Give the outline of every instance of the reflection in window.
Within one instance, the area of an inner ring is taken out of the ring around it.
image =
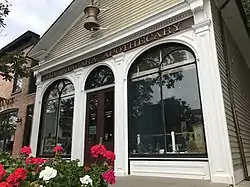
[[[129,131],[130,135],[129,150],[131,156],[141,156],[149,155],[154,156],[167,155],[184,156],[189,154],[201,156],[206,154],[205,139],[204,134],[202,114],[198,85],[195,60],[194,55],[185,46],[174,44],[161,45],[147,51],[136,60],[130,70],[129,75],[128,91],[129,99]]]
[[[40,142],[41,142],[39,151],[39,155],[48,157],[53,155],[53,148],[57,145],[61,145],[64,149],[63,157],[70,157],[71,152],[72,132],[73,119],[74,99],[74,85],[70,81],[66,80],[58,80],[51,85],[46,92],[44,97],[43,104],[43,112],[41,128],[40,135]]]
[[[112,71],[109,67],[105,66],[100,66],[96,68],[90,73],[90,74],[87,79],[85,86],[85,90],[92,89],[103,86],[111,84],[115,83],[114,82],[114,76]]]
[[[23,78],[18,76],[19,77],[15,77],[14,79],[13,88],[13,92],[12,90],[13,93],[20,92],[22,90],[23,82]]]
[[[16,123],[18,112],[16,111],[13,111],[1,114],[0,115],[0,151],[5,151],[11,153],[12,151],[14,139],[14,135],[16,127]]]
[[[30,145],[30,141],[31,133],[32,125],[33,117],[34,105],[32,104],[33,105],[28,105],[27,108],[26,112],[25,127],[23,137],[23,146],[28,146]]]

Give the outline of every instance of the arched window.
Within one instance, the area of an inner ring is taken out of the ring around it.
[[[65,79],[56,81],[48,87],[45,93],[43,100],[42,115],[42,119],[40,127],[39,146],[39,155],[44,157],[48,157],[53,156],[53,149],[56,145],[60,145],[64,148],[63,157],[70,157],[71,152],[72,132],[73,119],[74,99],[75,90],[74,89],[74,85],[69,81]]]
[[[206,156],[205,138],[204,135],[202,113],[200,99],[195,57],[192,51],[184,45],[172,43],[157,46],[148,50],[138,57],[130,69],[128,77],[128,94],[129,116],[129,145],[130,157],[150,156],[155,157],[178,156],[182,156],[186,157],[191,155]]]
[[[85,90],[93,89],[99,87],[109,85],[114,83],[114,76],[112,71],[109,67],[105,66],[99,66],[93,70],[88,77],[86,81],[85,88]]]

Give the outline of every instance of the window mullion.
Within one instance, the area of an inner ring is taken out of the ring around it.
[[[163,126],[164,142],[164,154],[168,153],[167,152],[167,137],[166,126],[165,115],[164,100],[163,96],[162,79],[161,65],[162,63],[162,50],[160,50],[160,58],[159,71],[160,83],[159,87],[160,85],[160,92],[161,104],[161,108],[162,118]]]
[[[55,144],[56,142],[55,147],[58,143],[58,134],[60,122],[60,106],[61,98],[59,98],[58,101],[57,118],[56,131],[56,139]]]

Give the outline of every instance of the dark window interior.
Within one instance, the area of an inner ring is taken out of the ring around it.
[[[25,127],[23,139],[23,146],[27,146],[30,145],[30,140],[32,127],[33,115],[34,109],[34,105],[28,105],[27,108],[26,114]]]
[[[39,141],[39,149],[38,155],[45,157],[49,157],[53,156],[53,149],[56,145],[60,145],[64,148],[63,157],[69,158],[71,154],[72,130],[73,120],[74,98],[74,92],[75,94],[74,85],[70,81],[63,79],[55,82],[48,88],[44,96],[43,100],[43,104],[42,111],[43,109],[42,117],[42,121],[40,126]]]
[[[16,110],[14,111],[7,112],[0,114],[0,151],[5,151],[11,153],[12,153],[14,139],[14,135],[16,127],[16,122],[18,114],[18,111]]]
[[[36,91],[36,78],[33,72],[31,72],[29,78],[28,93],[29,94],[37,92]]]
[[[129,129],[129,152],[131,157],[168,157],[175,156],[180,157],[189,155],[201,157],[206,156],[205,135],[203,125],[203,119],[200,98],[195,57],[192,52],[186,46],[175,44],[163,44],[155,47],[145,52],[135,61],[130,70],[128,80]]]

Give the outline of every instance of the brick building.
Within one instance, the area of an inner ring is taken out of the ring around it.
[[[12,152],[13,155],[18,155],[20,148],[24,145],[28,145],[31,131],[32,118],[33,114],[33,109],[35,97],[36,88],[35,83],[35,78],[32,73],[28,78],[19,77],[15,77],[13,81],[7,81],[0,78],[0,151],[4,150],[5,151]],[[11,52],[23,52],[25,56],[29,50],[38,42],[40,36],[30,31],[28,31],[4,47],[0,50],[0,54]],[[29,66],[32,66],[32,62],[33,61],[29,60]]]

